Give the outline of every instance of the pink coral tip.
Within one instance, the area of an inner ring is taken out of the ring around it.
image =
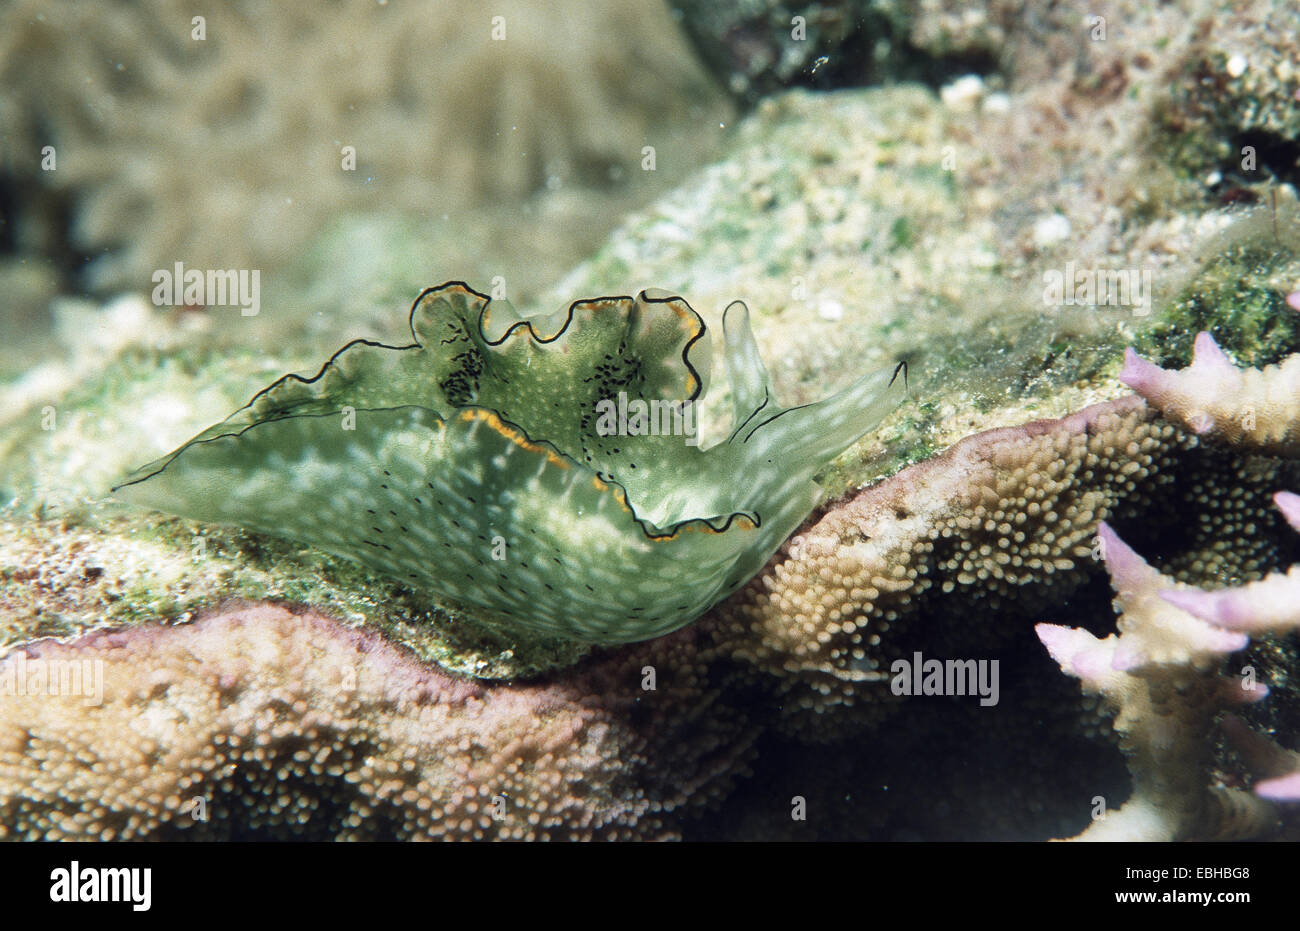
[[[1283,491],[1274,495],[1274,502],[1293,529],[1300,533],[1300,495]]]
[[[1158,593],[1162,599],[1180,609],[1204,621],[1224,628],[1235,629],[1248,628],[1252,621],[1252,614],[1245,608],[1233,589],[1216,591],[1178,590],[1164,590]],[[1245,634],[1235,634],[1231,639],[1223,642],[1227,653],[1244,648],[1249,639]]]
[[[1300,313],[1300,291],[1296,291],[1287,295],[1285,299],[1286,303],[1294,310]]]
[[[1096,680],[1104,671],[1106,665],[1103,656],[1104,650],[1099,648],[1102,643],[1085,630],[1043,623],[1034,626],[1035,632],[1053,659],[1067,674],[1086,680]]]
[[[1034,628],[1035,633],[1046,648],[1053,659],[1062,664],[1069,651],[1067,645],[1075,640],[1075,630],[1063,626],[1044,623],[1038,623]]]
[[[1104,648],[1093,647],[1077,652],[1070,660],[1071,666],[1076,676],[1086,682],[1094,683],[1100,681],[1107,671],[1106,657]]]
[[[1144,396],[1164,378],[1167,374],[1162,368],[1140,357],[1131,346],[1125,349],[1125,363],[1118,377],[1121,382]]]
[[[1247,705],[1261,702],[1269,696],[1270,690],[1266,684],[1257,680],[1243,676],[1230,676],[1219,679],[1218,690],[1221,701],[1226,705]]]
[[[1208,331],[1201,331],[1195,338],[1193,349],[1193,365],[1200,369],[1213,368],[1235,371],[1235,367],[1232,362],[1219,346]]]
[[[1228,614],[1228,605],[1221,592],[1213,592],[1171,589],[1158,592],[1161,598],[1180,609],[1210,623],[1219,623],[1225,620]]]
[[[1103,560],[1112,579],[1112,585],[1117,592],[1133,586],[1122,584],[1136,582],[1138,574],[1148,568],[1147,562],[1123,541],[1108,523],[1101,521],[1098,526],[1098,536],[1100,540]]]
[[[1250,638],[1247,633],[1239,631],[1215,631],[1209,645],[1212,651],[1227,654],[1243,650],[1250,644]]]
[[[1262,798],[1279,801],[1300,801],[1300,771],[1282,777],[1261,781],[1255,785],[1255,794]]]

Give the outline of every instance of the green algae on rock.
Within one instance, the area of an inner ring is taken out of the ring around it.
[[[127,501],[203,521],[236,525],[301,541],[364,564],[471,611],[499,630],[597,643],[643,640],[682,627],[749,579],[816,504],[819,490],[812,477],[899,403],[905,387],[896,367],[869,373],[831,399],[790,409],[776,404],[742,304],[732,304],[724,318],[725,351],[733,401],[733,432],[724,440],[701,450],[692,407],[707,391],[709,348],[705,324],[681,298],[646,294],[579,301],[551,317],[522,318],[508,305],[454,282],[421,293],[411,311],[412,344],[398,348],[360,339],[345,346],[311,379],[289,374],[255,396],[248,405],[163,458],[134,472],[113,491]]]

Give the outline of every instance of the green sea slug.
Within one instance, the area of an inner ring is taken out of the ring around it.
[[[706,391],[711,350],[703,320],[680,297],[649,295],[581,300],[551,316],[523,318],[508,305],[453,282],[422,292],[411,310],[412,344],[398,348],[360,339],[340,349],[313,378],[289,374],[256,395],[249,404],[164,457],[130,474],[113,492],[126,501],[206,522],[231,524],[307,543],[389,574],[503,631],[605,644],[643,640],[681,628],[748,580],[813,508],[820,492],[812,477],[897,405],[905,388],[897,367],[865,375],[835,397],[791,409],[777,405],[742,303],[733,303],[724,314],[725,355],[733,401],[733,430],[709,448],[699,447],[693,407]]]

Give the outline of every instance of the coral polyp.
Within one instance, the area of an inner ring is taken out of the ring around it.
[[[710,448],[700,448],[694,406],[708,390],[709,335],[702,319],[680,297],[641,295],[578,301],[553,316],[523,318],[508,305],[454,282],[421,293],[410,312],[412,343],[401,348],[357,340],[337,352],[314,377],[286,376],[255,396],[245,407],[129,477],[113,491],[127,501],[197,520],[235,525],[300,541],[380,570],[503,631],[603,644],[647,639],[682,627],[752,577],[814,506],[820,493],[813,476],[898,405],[905,388],[898,367],[868,373],[830,399],[790,409],[777,405],[742,303],[732,303],[724,316],[725,355],[733,403],[733,430]]]

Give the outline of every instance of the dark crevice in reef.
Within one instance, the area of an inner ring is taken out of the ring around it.
[[[679,0],[675,5],[683,30],[707,69],[744,106],[751,107],[763,98],[794,87],[820,91],[916,81],[936,89],[965,74],[990,75],[1000,70],[993,50],[975,49],[939,53],[916,46],[909,37],[911,22],[902,12],[879,12],[857,8],[852,4],[810,8],[769,1],[752,6],[716,4],[699,0]],[[796,37],[795,17],[802,21],[803,38]]]
[[[0,169],[0,255],[22,257],[34,256],[49,263],[58,276],[61,291],[84,291],[84,271],[91,256],[77,247],[73,241],[72,231],[75,221],[75,196],[69,192],[56,190],[29,178],[21,178]]]
[[[1300,488],[1300,464],[1286,463],[1267,457],[1242,457],[1209,441],[1185,453],[1168,473],[1164,493],[1156,494],[1140,515],[1127,515],[1109,520],[1121,539],[1155,568],[1182,581],[1200,580],[1204,571],[1196,565],[1208,556],[1218,560],[1221,576],[1218,587],[1239,584],[1270,572],[1283,571],[1300,560],[1300,542],[1271,503],[1276,491]],[[1236,539],[1226,539],[1224,527],[1242,528]],[[1237,493],[1226,496],[1216,489],[1237,488]]]
[[[976,840],[1036,840],[1073,835],[1088,825],[1092,797],[1102,795],[1112,808],[1122,804],[1130,792],[1129,776],[1117,746],[1085,735],[1084,726],[1098,724],[1096,716],[1067,710],[1083,704],[1078,684],[1061,676],[1049,659],[1030,655],[1027,642],[1024,649],[1001,654],[999,705],[982,708],[976,698],[911,697],[880,726],[818,745],[771,732],[761,740],[752,778],[741,784],[718,810],[685,827],[686,840],[927,841]],[[793,817],[797,798],[804,800],[804,821]],[[1025,734],[1044,734],[1043,741],[1027,741]],[[1074,728],[1061,715],[1077,718]]]
[[[1245,130],[1233,135],[1230,147],[1232,157],[1220,166],[1223,175],[1229,177],[1240,175],[1242,152],[1248,147],[1254,150],[1257,161],[1256,168],[1265,170],[1281,183],[1300,186],[1300,140],[1290,138],[1265,130]],[[1257,181],[1258,176],[1248,180]]]
[[[936,90],[959,77],[970,74],[985,76],[995,73],[999,66],[992,54],[976,51],[936,56],[911,44],[905,37],[891,34],[888,24],[871,23],[860,21],[836,52],[828,57],[828,61],[814,71],[804,70],[789,85],[821,90],[914,82],[924,84]],[[888,42],[891,52],[880,64],[875,61],[874,50],[882,39]]]

